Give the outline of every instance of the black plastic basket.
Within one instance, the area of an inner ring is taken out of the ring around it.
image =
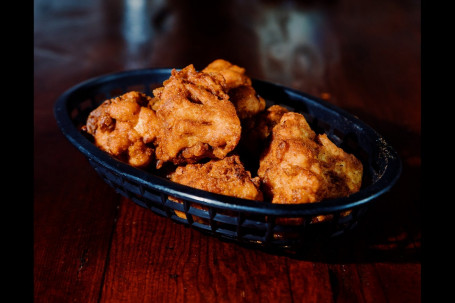
[[[172,182],[164,178],[147,171],[135,168],[112,157],[99,149],[81,132],[80,127],[85,123],[89,113],[103,101],[132,90],[140,91],[151,96],[154,88],[161,86],[163,81],[170,77],[171,69],[142,69],[110,74],[88,80],[69,89],[58,98],[54,108],[54,113],[59,127],[68,140],[84,154],[92,166],[105,181],[119,193],[140,205],[158,214],[221,238],[271,248],[302,246],[306,242],[341,234],[355,226],[373,200],[387,191],[395,184],[401,172],[401,162],[395,151],[376,131],[350,114],[324,101],[304,93],[275,84],[253,79],[253,86],[259,95],[266,99],[268,105],[279,104],[304,115],[312,128],[318,133],[325,132],[333,142],[361,160],[364,166],[364,177],[362,187],[360,191],[348,197],[307,204],[284,205],[253,201],[211,193]],[[175,210],[185,214],[186,219],[176,215]],[[176,202],[167,198],[174,197],[180,199],[183,203]]]

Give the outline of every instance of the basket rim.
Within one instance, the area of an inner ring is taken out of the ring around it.
[[[169,75],[174,68],[144,68],[110,73],[94,77],[81,82],[64,91],[57,99],[54,105],[54,116],[61,131],[70,142],[87,158],[127,179],[136,182],[142,186],[158,191],[167,195],[207,206],[211,206],[223,209],[273,216],[283,216],[296,217],[330,213],[354,208],[371,202],[388,191],[395,185],[401,174],[402,168],[402,162],[394,148],[374,129],[353,115],[340,108],[321,99],[301,91],[278,84],[253,78],[253,85],[264,85],[283,90],[290,94],[302,97],[313,106],[318,106],[342,116],[356,124],[366,136],[380,142],[383,154],[386,155],[387,164],[381,176],[373,183],[368,185],[350,196],[312,203],[300,204],[275,204],[267,202],[255,201],[213,193],[176,183],[152,173],[131,166],[112,157],[98,148],[80,133],[72,121],[68,109],[68,99],[84,89],[104,84],[120,77]]]

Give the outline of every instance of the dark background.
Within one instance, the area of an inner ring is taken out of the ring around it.
[[[36,302],[282,302],[419,302],[421,293],[421,51],[421,1],[335,1],[187,1],[105,0],[64,1],[36,0],[34,4],[34,107],[33,220],[33,295]],[[182,67],[192,63],[199,70],[219,57],[245,68],[251,77],[281,84],[321,97],[355,115],[381,133],[398,152],[403,162],[402,176],[393,189],[375,203],[357,229],[345,237],[326,242],[297,257],[282,256],[221,241],[162,218],[118,195],[95,173],[86,160],[60,133],[53,115],[53,106],[59,95],[81,81],[108,73],[141,68]]]

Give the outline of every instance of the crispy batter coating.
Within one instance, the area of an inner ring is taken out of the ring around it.
[[[97,108],[91,112],[83,129],[93,137],[96,145],[113,156],[136,167],[146,168],[154,160],[159,172],[174,182],[215,193],[259,201],[267,200],[280,204],[311,203],[333,198],[348,196],[360,190],[363,171],[362,163],[353,155],[347,153],[333,143],[325,134],[317,135],[309,126],[303,115],[291,111],[278,104],[265,109],[265,100],[257,94],[243,68],[219,58],[198,73],[192,64],[179,71],[174,69],[163,85],[153,91],[153,97],[134,91],[105,101]],[[277,218],[277,223],[296,224],[303,222],[301,218]],[[332,215],[322,215],[313,217],[313,222],[328,220]],[[186,218],[183,212],[176,211],[177,217]],[[253,178],[250,171],[257,171],[258,176]],[[206,219],[196,218],[200,223],[206,223]],[[169,199],[182,203],[177,198]],[[349,215],[349,210],[340,215]],[[240,159],[245,160],[246,168]]]
[[[178,167],[175,172],[171,173],[169,177],[172,181],[189,186],[215,193],[253,200],[263,200],[261,191],[259,190],[260,184],[258,177],[252,178],[251,173],[245,169],[238,155],[232,155],[220,160],[211,160],[203,164],[190,164]]]
[[[158,131],[156,113],[147,106],[151,98],[139,92],[133,91],[117,97],[104,101],[101,105],[91,112],[83,129],[93,136],[95,144],[101,149],[107,152],[117,158],[126,162],[135,167],[144,167],[148,165],[153,158],[153,149],[150,144],[156,137]]]
[[[263,195],[260,189],[260,182],[258,177],[252,178],[251,173],[245,169],[238,155],[233,155],[220,160],[211,160],[204,164],[190,164],[178,167],[175,172],[171,173],[168,177],[173,181],[182,184],[214,193],[232,196],[246,199],[262,201]],[[176,211],[177,215],[182,218],[187,218],[183,212]],[[175,201],[179,201],[178,199],[170,198]]]
[[[266,103],[264,99],[258,95],[257,95],[255,90],[252,86],[252,81],[245,73],[245,69],[222,59],[216,59],[201,71],[207,73],[213,76],[217,76],[221,75],[225,80],[223,84],[223,88],[228,94],[237,111],[240,120],[252,117],[265,109]]]
[[[325,134],[317,135],[311,129],[303,115],[294,112],[284,113],[279,123],[273,129],[270,146],[266,150],[261,158],[258,173],[262,180],[265,193],[272,199],[272,203],[286,204],[295,203],[309,203],[316,202],[326,199],[347,196],[358,191],[361,185],[363,167],[360,161],[352,155],[348,154],[331,142]]]
[[[202,72],[207,73],[212,75],[215,74],[221,74],[225,80],[224,87],[227,91],[240,86],[251,86],[252,83],[250,78],[244,73],[246,72],[245,68],[235,65],[223,59],[217,59],[212,62],[203,69]]]
[[[170,78],[163,82],[163,87],[154,90],[154,96],[160,100],[154,105],[157,116],[161,123],[161,129],[156,141],[156,156],[159,161],[158,168],[164,162],[171,162],[175,164],[194,163],[203,158],[223,158],[237,146],[241,135],[241,125],[234,106],[229,100],[229,96],[225,92],[223,88],[224,77],[213,75],[196,71],[192,64],[179,71],[174,69]]]
[[[255,89],[251,86],[240,86],[229,90],[228,93],[231,101],[234,105],[237,111],[238,116],[242,121],[248,118],[253,117],[265,109],[266,103],[264,99],[256,93]]]

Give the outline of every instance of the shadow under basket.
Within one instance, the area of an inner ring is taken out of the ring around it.
[[[316,97],[279,85],[259,80],[253,78],[253,86],[258,94],[266,100],[268,106],[277,104],[304,115],[312,129],[317,133],[325,133],[336,145],[353,154],[361,161],[364,167],[363,185],[360,191],[348,197],[307,204],[275,204],[248,200],[211,193],[175,183],[153,172],[135,168],[110,156],[96,147],[90,139],[81,132],[81,126],[85,124],[88,114],[105,100],[133,90],[139,91],[151,96],[153,89],[162,86],[162,82],[170,77],[172,69],[141,69],[110,74],[87,80],[69,89],[60,96],[54,105],[54,113],[58,125],[65,136],[87,159],[100,176],[117,192],[143,207],[168,218],[219,238],[266,248],[288,248],[299,247],[312,241],[317,241],[342,234],[356,226],[369,206],[375,199],[389,190],[395,184],[401,173],[402,164],[395,150],[373,129],[352,115]]]

